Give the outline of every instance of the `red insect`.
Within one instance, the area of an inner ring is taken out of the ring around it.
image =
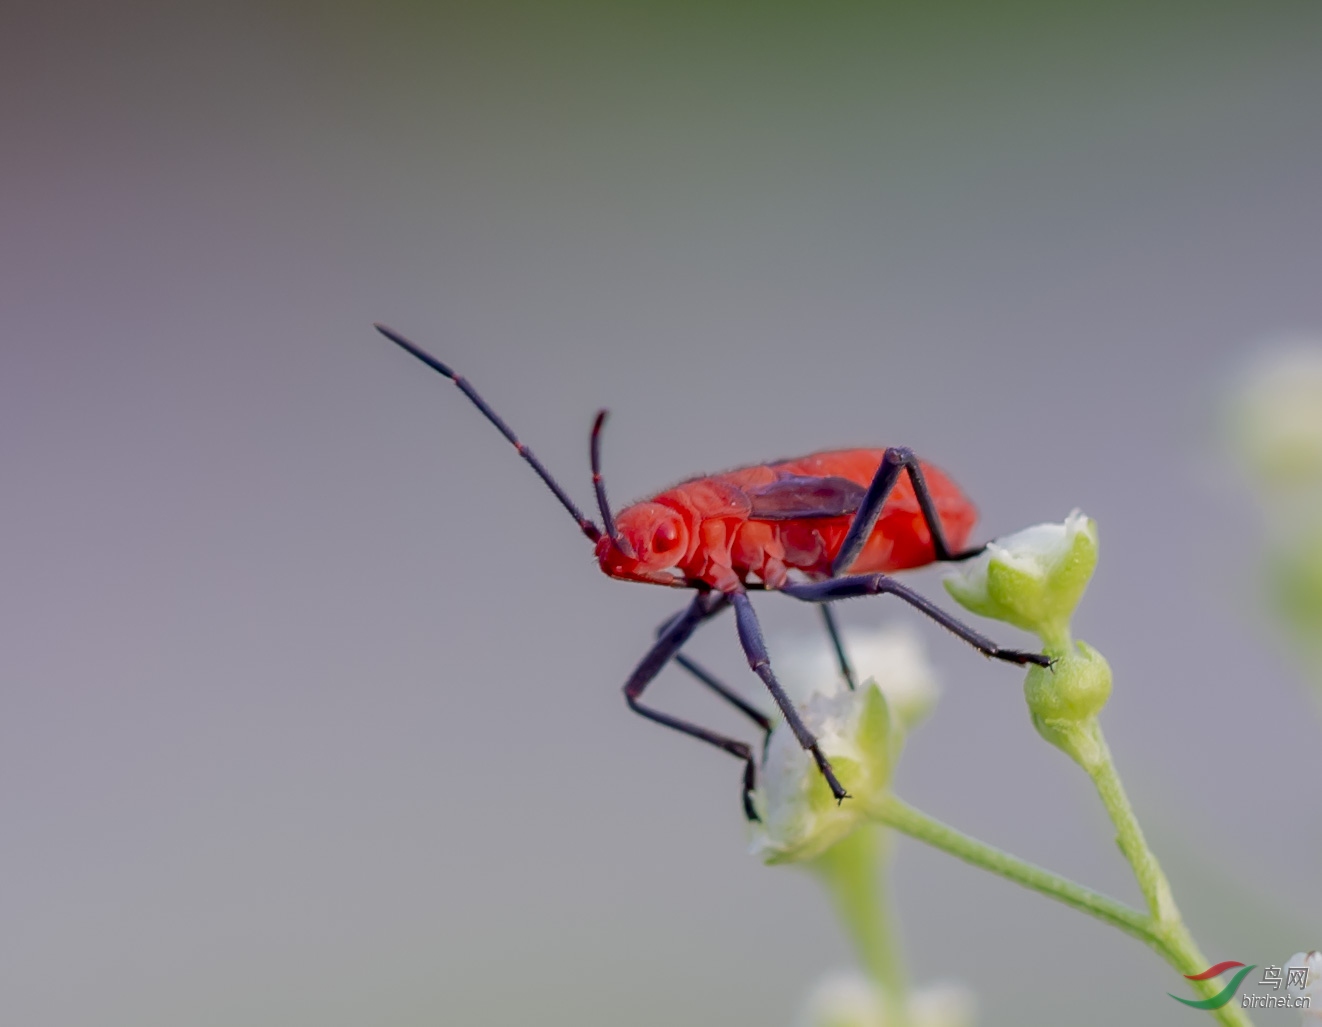
[[[583,514],[557,481],[465,379],[394,331],[378,324],[377,331],[455,384],[504,435],[562,503],[594,545],[602,571],[614,578],[697,590],[689,606],[662,625],[657,640],[623,687],[628,705],[643,716],[717,746],[744,761],[743,802],[747,817],[757,819],[752,800],[757,765],[749,745],[643,705],[639,700],[646,687],[672,659],[769,732],[771,720],[679,651],[698,626],[728,606],[734,607],[740,641],[752,670],[762,679],[802,747],[810,752],[838,801],[849,796],[772,671],[763,636],[747,592],[770,589],[820,606],[845,680],[852,689],[856,682],[828,604],[845,598],[886,593],[896,595],[990,657],[1017,664],[1050,665],[1045,655],[1002,648],[890,576],[888,572],[971,557],[983,548],[962,549],[976,519],[976,509],[945,474],[901,447],[831,451],[692,479],[612,515],[600,470],[600,438],[607,411],[598,411],[591,433],[590,455],[594,488],[603,524],[601,528]]]

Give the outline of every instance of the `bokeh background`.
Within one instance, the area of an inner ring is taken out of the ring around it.
[[[608,404],[607,481],[621,504],[694,473],[822,448],[906,442],[954,473],[981,505],[983,538],[1083,508],[1100,521],[1104,557],[1076,628],[1111,658],[1117,686],[1104,722],[1137,804],[1208,956],[1264,964],[1322,944],[1318,726],[1291,661],[1259,610],[1256,510],[1214,439],[1220,390],[1255,345],[1322,326],[1322,12],[1315,3],[899,6],[9,3],[0,8],[0,469],[0,668],[0,1022],[17,1025],[788,1024],[810,984],[851,957],[813,879],[748,857],[734,761],[629,714],[617,688],[680,596],[605,580],[567,517],[462,397],[371,332],[374,319],[414,335],[471,377],[585,504],[590,414]],[[1165,997],[1175,975],[1132,939],[908,842],[896,878],[914,977],[967,981],[988,1024],[1203,1023]],[[1018,676],[921,624],[946,695],[905,755],[898,790],[926,810],[1021,855],[1138,901],[1083,774],[1031,732]],[[758,603],[774,651],[817,629],[812,611],[772,596]],[[680,674],[654,686],[665,707],[744,730]],[[755,693],[728,623],[717,623],[693,650]],[[846,606],[848,624],[918,619],[884,600]],[[935,572],[913,581],[943,599]]]

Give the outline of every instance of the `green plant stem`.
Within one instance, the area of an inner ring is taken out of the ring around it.
[[[891,843],[890,832],[881,827],[864,824],[828,850],[812,864],[823,879],[854,945],[863,969],[879,985],[887,1016],[886,1022],[897,1027],[907,1027],[907,977],[888,884]]]
[[[1148,845],[1124,789],[1099,723],[1093,717],[1079,724],[1079,731],[1086,733],[1086,740],[1073,755],[1090,777],[1115,828],[1117,845],[1129,863],[1148,907],[1150,927],[1148,943],[1182,975],[1198,974],[1210,965],[1192,937],[1177,907],[1168,881],[1155,855]],[[1223,1023],[1244,1025],[1252,1022],[1233,1001],[1214,1013]],[[1217,994],[1223,985],[1215,981],[1190,982],[1205,998]]]
[[[1024,689],[1035,728],[1044,739],[1067,754],[1088,773],[1115,828],[1117,845],[1130,865],[1147,907],[1143,940],[1182,975],[1199,974],[1209,965],[1194,941],[1176,905],[1169,883],[1145,838],[1124,789],[1096,715],[1110,692],[1110,672],[1101,657],[1082,643],[1074,644],[1067,629],[1040,633],[1046,652],[1059,660],[1053,675],[1045,678],[1031,670]],[[1252,1021],[1232,1002],[1210,1012],[1225,1025],[1248,1025]],[[1217,995],[1224,986],[1220,979],[1191,982],[1204,999]],[[1104,673],[1104,679],[1093,678],[1090,689],[1086,671],[1091,662],[1093,674]]]
[[[870,803],[867,812],[872,819],[956,857],[1054,899],[1117,928],[1149,945],[1182,974],[1199,973],[1208,966],[1186,930],[1171,900],[1167,909],[1177,917],[1176,922],[1164,921],[973,838],[917,810],[891,794]],[[1226,1027],[1252,1027],[1250,1020],[1234,1002],[1209,1012]],[[1223,985],[1216,980],[1191,983],[1204,998],[1217,994]],[[1151,863],[1169,900],[1169,889],[1154,858]]]
[[[1057,900],[1120,929],[1141,940],[1148,941],[1149,919],[1143,912],[965,834],[918,810],[894,795],[888,795],[868,806],[868,814],[876,821],[932,846],[957,858]]]
[[[1089,731],[1091,743],[1080,762],[1091,779],[1116,830],[1117,845],[1131,866],[1152,918],[1158,923],[1167,924],[1181,921],[1169,884],[1157,860],[1149,847],[1125,792],[1099,724],[1093,719],[1085,723],[1083,730]]]

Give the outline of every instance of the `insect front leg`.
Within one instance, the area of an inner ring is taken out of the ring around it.
[[[732,688],[720,680],[704,667],[682,653],[678,653],[674,658],[675,662],[700,682],[731,704],[760,727],[765,734],[764,749],[774,725],[771,719],[750,704]],[[850,691],[857,688],[857,678],[844,645],[843,638],[828,603],[819,605],[832,648],[836,656],[841,675]],[[656,632],[659,638],[676,619],[683,616],[682,612],[662,623]]]
[[[759,820],[752,798],[756,782],[756,766],[752,750],[747,744],[644,705],[639,700],[646,687],[676,655],[698,626],[725,607],[726,599],[722,593],[707,592],[696,595],[689,607],[666,623],[657,641],[634,670],[623,689],[626,700],[631,709],[648,719],[716,746],[745,762],[742,799],[745,815],[751,822]],[[721,686],[715,690],[736,702],[767,729],[769,725],[760,713],[748,707]]]
[[[681,653],[677,653],[674,658],[675,662],[700,682],[737,709],[761,728],[767,740],[774,725],[770,718],[749,703],[733,689],[695,661]],[[686,610],[663,622],[657,630],[658,638],[662,636],[676,620],[684,616]],[[722,594],[720,604],[712,611],[712,615],[725,608],[726,603]]]
[[[848,572],[872,533],[883,507],[901,472],[908,472],[923,518],[930,534],[936,562],[958,561],[977,555],[984,547],[979,547],[951,553],[945,539],[943,529],[918,459],[908,447],[890,447],[885,452],[866,494],[855,514],[845,538],[831,568],[831,576],[840,576]]]
[[[793,583],[782,587],[781,592],[806,602],[827,603],[842,599],[869,595],[888,594],[895,595],[968,643],[988,657],[1020,665],[1031,664],[1050,667],[1051,659],[1042,654],[1004,648],[940,608],[925,597],[885,574],[875,573],[834,578],[812,583]]]
[[[811,754],[838,802],[848,797],[848,793],[838,779],[812,732],[807,728],[793,704],[774,675],[760,625],[747,594],[741,590],[728,595],[735,608],[739,637],[751,669],[762,679],[801,746]]]

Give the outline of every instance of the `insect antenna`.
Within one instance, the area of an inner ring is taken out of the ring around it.
[[[601,408],[596,415],[591,433],[590,448],[590,458],[594,490],[603,522],[604,532],[623,553],[631,559],[636,558],[636,553],[628,542],[618,531],[609,505],[601,472],[600,453],[600,436],[608,414],[607,410]]]
[[[603,535],[591,519],[587,518],[530,449],[522,443],[510,428],[466,380],[447,366],[388,327],[376,322],[373,327],[384,336],[417,359],[453,382],[516,449],[574,518],[585,535],[594,543]],[[599,486],[598,491],[603,511],[606,511],[604,495]],[[608,521],[608,531],[614,536],[613,522]]]

